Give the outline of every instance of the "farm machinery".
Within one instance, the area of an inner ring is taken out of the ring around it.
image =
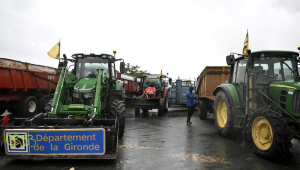
[[[139,94],[141,96],[135,97],[126,97],[125,100],[125,104],[126,108],[135,108],[135,115],[139,115],[140,113],[140,109],[142,109],[144,113],[145,112],[149,112],[147,111],[153,109],[158,109],[158,115],[161,116],[165,113],[168,112],[168,94],[170,91],[169,85],[167,85],[172,83],[172,79],[167,77],[167,76],[161,73],[159,74],[148,74],[150,75],[145,74],[144,76],[140,77],[138,77],[142,80],[140,81]]]
[[[118,139],[123,136],[125,125],[125,109],[123,100],[124,94],[116,80],[116,75],[115,62],[123,59],[115,59],[116,52],[114,49],[114,55],[104,54],[99,55],[78,53],[72,55],[72,59],[68,59],[65,54],[60,60],[59,65],[60,77],[53,98],[46,107],[47,112],[38,114],[29,118],[15,118],[9,119],[7,115],[1,122],[1,135],[0,142],[7,155],[22,158],[38,159],[42,158],[69,159],[115,159],[117,154]],[[125,73],[125,64],[123,60],[120,64],[120,72]],[[74,69],[68,71],[68,62],[73,63]]]
[[[231,53],[226,59],[228,64],[231,68],[228,82],[220,85],[212,92],[215,96],[214,105],[214,120],[217,131],[221,136],[228,137],[236,137],[240,134],[250,141],[252,147],[257,155],[269,160],[278,159],[287,154],[292,147],[291,138],[300,138],[300,84],[298,68],[299,62],[299,53],[291,51],[261,51],[251,52],[249,49],[247,58],[243,55]]]

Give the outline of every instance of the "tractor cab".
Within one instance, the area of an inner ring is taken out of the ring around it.
[[[169,88],[169,82],[171,79],[169,80],[166,75],[162,75],[160,76],[157,74],[151,74],[149,75],[144,75],[142,79],[142,84],[141,82],[142,87],[141,88],[139,88],[143,90],[142,94],[143,93],[147,94],[148,98],[154,98],[159,97],[163,94],[160,93],[165,90],[167,88]]]
[[[231,65],[231,72],[229,82],[233,84],[238,88],[243,90],[239,90],[240,96],[246,96],[246,87],[249,82],[247,77],[250,75],[255,76],[255,82],[258,89],[267,95],[271,94],[270,93],[270,89],[274,91],[273,87],[286,86],[294,85],[299,86],[293,82],[299,81],[298,61],[297,57],[300,55],[298,53],[289,51],[259,51],[255,52],[252,52],[251,56],[248,61],[240,54],[234,61],[236,62],[229,61],[228,65]],[[264,98],[259,98],[258,106],[262,107],[270,102]],[[234,58],[231,54],[231,59]],[[276,96],[274,93],[272,97]],[[286,89],[289,91],[289,88]]]

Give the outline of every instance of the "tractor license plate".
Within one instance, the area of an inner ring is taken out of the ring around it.
[[[84,155],[89,155],[94,154],[103,155],[105,152],[105,129],[101,128],[96,128],[92,129],[6,129],[3,133],[5,140],[5,148],[6,154],[25,155]]]

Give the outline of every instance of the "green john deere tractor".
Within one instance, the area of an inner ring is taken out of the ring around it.
[[[39,114],[31,118],[14,118],[10,120],[6,118],[2,119],[1,134],[1,146],[4,146],[6,154],[24,158],[62,158],[81,159],[85,158],[94,159],[116,159],[118,139],[123,136],[125,125],[125,109],[123,99],[125,93],[120,87],[116,80],[115,62],[123,59],[116,59],[115,55],[103,54],[100,55],[79,53],[72,55],[72,59],[67,59],[65,54],[59,63],[60,77],[56,89],[53,100],[51,100],[47,108],[48,112]],[[125,73],[125,63],[120,61],[120,72]],[[73,63],[74,70],[68,70],[68,61]]]
[[[260,51],[252,52],[248,50],[249,56],[247,61],[243,55],[237,54],[236,59],[233,52],[227,58],[227,64],[231,66],[230,74],[228,82],[220,85],[215,89],[214,94],[216,97],[214,101],[214,110],[215,114],[214,119],[216,129],[221,136],[228,137],[236,137],[242,132],[251,142],[256,154],[268,160],[279,158],[289,152],[292,146],[291,142],[292,138],[300,138],[300,84],[298,68],[299,62],[299,53],[291,51]]]

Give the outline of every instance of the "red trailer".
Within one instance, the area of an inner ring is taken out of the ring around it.
[[[139,87],[140,83],[138,82],[140,82],[139,78],[137,78],[133,76],[125,75],[126,74],[117,73],[117,80],[119,80],[123,82],[123,86],[125,91],[125,96],[130,97],[135,96],[133,95],[138,96],[139,96]],[[135,80],[136,79],[138,80]]]
[[[59,76],[57,72],[57,69],[45,66],[37,65],[4,58],[0,58],[0,115],[5,112],[6,108],[10,112],[14,114],[20,113],[19,114],[20,117],[29,117],[34,115],[39,112],[45,112],[44,107],[48,100],[53,97],[49,96],[54,93],[59,79]]]

